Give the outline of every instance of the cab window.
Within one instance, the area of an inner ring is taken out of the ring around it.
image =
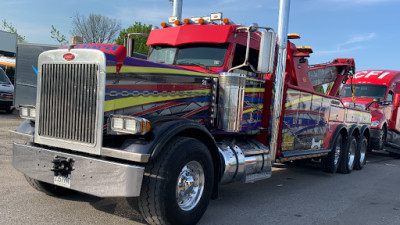
[[[242,64],[244,63],[246,52],[246,46],[245,46],[238,44],[236,46],[234,57],[233,56],[232,68]],[[250,48],[248,62],[255,68],[257,68],[258,62],[258,58],[259,54],[258,50],[257,50]],[[257,76],[249,66],[244,66],[246,67],[242,67],[239,69],[235,69],[234,72],[240,73],[248,75]]]
[[[394,96],[393,91],[389,91],[388,96],[387,94],[386,102],[393,102],[393,94]]]

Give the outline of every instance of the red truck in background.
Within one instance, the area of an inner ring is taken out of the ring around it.
[[[383,150],[384,146],[386,151],[388,151],[392,156],[396,157],[400,156],[400,79],[400,71],[386,70],[364,70],[356,73],[343,87],[341,94],[343,102],[348,106],[351,106],[362,109],[366,109],[370,111],[372,115],[371,130],[371,148],[377,150]],[[351,87],[353,85],[353,90]]]

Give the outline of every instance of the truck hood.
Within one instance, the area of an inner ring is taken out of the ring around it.
[[[366,106],[374,101],[374,99],[373,98],[357,97],[356,96],[355,102],[356,104],[361,106],[362,104],[364,107],[365,110],[365,106]],[[353,102],[351,97],[344,97],[346,98],[342,98],[342,102],[346,105],[352,106],[351,105]],[[347,103],[349,104],[346,104]]]

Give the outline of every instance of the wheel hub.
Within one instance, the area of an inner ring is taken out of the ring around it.
[[[356,149],[356,145],[354,144],[352,144],[349,149],[348,156],[348,168],[351,169],[353,167],[354,163]]]
[[[204,187],[204,172],[202,166],[196,161],[191,161],[184,166],[181,171],[179,175],[177,180],[176,191],[176,199],[179,207],[184,211],[188,211],[194,208],[198,203],[203,193]]]
[[[341,147],[340,146],[336,146],[335,151],[334,164],[337,165],[338,164],[341,150]]]

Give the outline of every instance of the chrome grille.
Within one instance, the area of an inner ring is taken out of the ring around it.
[[[96,140],[96,132],[97,86],[97,76],[99,68],[97,64],[43,64],[42,69],[41,78],[39,127],[38,134],[41,136],[67,140],[84,143],[94,144]]]

